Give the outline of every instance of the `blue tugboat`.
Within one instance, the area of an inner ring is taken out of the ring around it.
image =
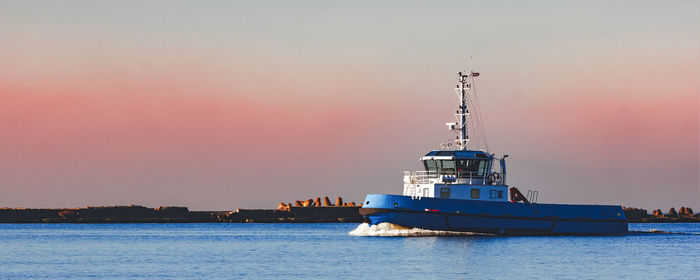
[[[442,145],[443,149],[431,151],[421,158],[424,170],[404,173],[404,195],[368,194],[359,213],[369,219],[370,225],[389,223],[405,227],[433,230],[470,232],[509,235],[614,235],[627,233],[628,226],[622,206],[594,205],[537,204],[537,191],[528,191],[527,198],[516,187],[509,187],[506,183],[506,155],[499,157],[485,150],[468,150],[469,137],[467,127],[471,109],[476,97],[473,93],[474,80],[480,73],[471,71],[458,73],[457,91],[460,101],[456,116],[457,122],[445,124],[458,134],[455,141],[456,149],[449,149],[450,144]]]

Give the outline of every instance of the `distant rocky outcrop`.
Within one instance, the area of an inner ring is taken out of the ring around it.
[[[320,197],[316,197],[315,199],[309,199],[302,201],[296,200],[293,207],[351,207],[362,206],[361,204],[357,204],[354,202],[344,203],[342,197],[337,197],[336,204],[332,204],[329,198],[325,196],[322,201]],[[288,205],[281,202],[276,209],[281,210],[285,210],[289,207],[292,207],[291,203]]]
[[[692,215],[694,214],[692,208],[688,207],[681,207],[678,212],[679,215]]]
[[[665,214],[659,209],[653,210],[651,215],[648,215],[646,210],[637,208],[623,207],[626,216],[628,221],[634,223],[662,223],[685,222],[700,222],[700,214],[694,214],[692,208],[683,206],[677,211],[673,207]]]

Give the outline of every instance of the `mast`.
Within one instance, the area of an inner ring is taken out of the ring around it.
[[[467,122],[470,113],[467,106],[467,99],[472,87],[473,81],[473,77],[478,77],[479,73],[474,72],[470,69],[469,73],[458,72],[458,83],[456,89],[455,89],[459,95],[460,103],[457,111],[455,115],[458,121],[457,126],[451,126],[451,129],[460,131],[455,141],[460,151],[461,150],[467,150],[467,145],[470,139],[469,138]]]

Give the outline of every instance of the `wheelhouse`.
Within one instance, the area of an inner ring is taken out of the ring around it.
[[[505,157],[497,158],[492,154],[483,151],[469,150],[437,150],[428,153],[420,159],[425,170],[413,172],[405,172],[404,181],[404,194],[416,197],[427,197],[451,199],[484,200],[491,201],[508,201],[508,188],[505,184]]]

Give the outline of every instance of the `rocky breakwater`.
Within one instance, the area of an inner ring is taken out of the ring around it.
[[[189,211],[187,207],[181,207],[163,206],[155,208],[149,208],[138,205],[129,205],[127,206],[106,206],[75,208],[45,209],[9,208],[0,208],[0,222],[5,223],[138,223],[189,222],[210,222],[214,221],[212,215],[207,211]]]
[[[637,223],[671,223],[686,222],[695,223],[700,222],[700,213],[696,214],[693,211],[691,207],[680,207],[678,211],[672,207],[664,214],[661,209],[654,210],[650,215],[646,209],[627,207],[623,207],[623,210],[627,218],[628,222]]]
[[[303,201],[297,201],[297,207],[290,204],[281,203],[278,209],[238,209],[234,211],[191,211],[186,207],[163,206],[154,208],[150,208],[138,205],[71,208],[37,209],[21,208],[0,208],[0,223],[219,223],[223,222],[244,223],[248,222],[279,223],[318,223],[359,222],[365,221],[359,213],[359,208],[354,202],[346,203],[339,197],[333,205],[327,197],[323,201],[319,198]]]
[[[317,197],[314,199],[302,200],[296,200],[294,204],[281,202],[276,210],[256,209],[239,209],[221,214],[216,217],[217,221],[221,222],[248,223],[254,222],[259,223],[341,223],[345,222],[352,223],[363,222],[364,218],[359,213],[359,209],[362,205],[357,205],[353,202],[348,203],[344,203],[341,197],[338,197],[335,204],[331,203],[328,197],[321,198]]]

